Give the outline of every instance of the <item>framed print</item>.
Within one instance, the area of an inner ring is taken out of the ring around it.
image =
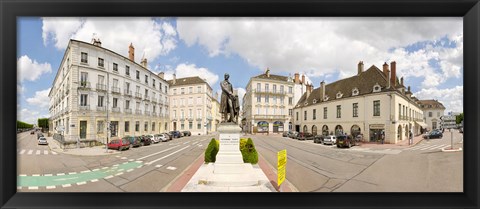
[[[1,208],[351,208],[478,208],[478,106],[480,4],[478,0],[462,1],[435,0],[431,1],[279,1],[103,1],[87,2],[69,0],[65,1],[1,1],[0,139],[0,196]]]

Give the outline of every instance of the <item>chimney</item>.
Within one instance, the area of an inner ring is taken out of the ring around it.
[[[176,74],[173,74],[173,82],[171,83],[176,84]]]
[[[386,77],[389,77],[388,72],[389,74],[389,68],[387,67],[389,67],[387,63],[385,62],[383,65],[383,72]]]
[[[270,72],[269,74],[270,71],[268,67],[265,73],[267,77],[270,77]]]
[[[358,74],[362,73],[364,70],[364,66],[363,61],[360,61],[358,64]]]
[[[145,68],[147,68],[147,59],[146,58],[142,58],[141,63],[141,65]]]
[[[305,84],[305,75],[302,75],[302,84]]]
[[[408,86],[408,92],[412,92],[410,90],[410,86]]]
[[[299,73],[295,73],[294,76],[294,82],[295,84],[299,84]]]
[[[306,86],[306,98],[308,99],[310,95],[311,91],[311,87],[308,83]]]
[[[400,79],[401,86],[402,85],[403,86],[404,85],[403,78],[402,76]]]
[[[321,101],[324,101],[325,95],[325,83],[326,82],[322,81],[320,86],[321,90]]]
[[[134,48],[132,44],[132,42],[129,47],[129,58],[133,63],[134,61]]]
[[[101,47],[101,42],[99,38],[97,39],[98,38],[93,38],[93,45]]]
[[[164,72],[161,72],[157,75],[162,79],[164,79]]]
[[[391,84],[395,89],[396,81],[396,63],[397,62],[393,61],[391,63],[391,74],[390,81],[391,79]]]
[[[389,69],[385,69],[387,70],[383,72],[386,73],[387,77],[387,89],[390,89],[391,87],[391,80],[390,75],[391,77],[390,72],[390,70]]]

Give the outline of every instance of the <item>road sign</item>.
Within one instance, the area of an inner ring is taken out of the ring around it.
[[[448,129],[453,128],[457,128],[456,120],[456,116],[454,116],[445,115],[440,117],[441,121],[442,128],[446,128]]]
[[[278,162],[277,163],[277,174],[278,176],[277,181],[279,187],[283,182],[285,180],[286,174],[287,152],[286,151],[286,150],[282,150],[277,153]]]

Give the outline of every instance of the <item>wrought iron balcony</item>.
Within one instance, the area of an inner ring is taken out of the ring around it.
[[[116,113],[120,112],[120,108],[118,107],[113,107],[112,110],[112,112],[118,112]]]
[[[132,96],[132,91],[130,91],[126,89],[124,89],[124,95],[127,96]]]
[[[90,110],[90,106],[88,104],[85,106],[79,106],[79,109],[82,110]]]
[[[124,111],[125,113],[130,114],[132,113],[132,109],[128,108],[125,108]]]
[[[98,106],[96,107],[97,111],[106,111],[106,107],[104,106]]]
[[[107,91],[106,85],[102,84],[96,84],[96,90],[99,91]]]
[[[144,98],[144,100],[148,100],[146,101],[150,100],[150,97],[146,95]]]
[[[137,92],[136,91],[135,96],[137,99],[141,99],[142,98],[142,94]]]
[[[157,103],[157,99],[154,97],[152,97],[151,100],[152,103]]]
[[[257,119],[285,119],[286,117],[286,115],[254,115],[254,118]]]
[[[135,112],[136,114],[141,115],[142,113],[142,111],[138,109],[136,109]]]
[[[120,88],[116,87],[115,87],[110,88],[112,89],[112,93],[115,94],[120,94]]]
[[[146,111],[148,110],[144,111],[144,114],[148,116],[150,116],[150,111]]]
[[[82,89],[90,89],[91,87],[90,86],[90,82],[82,81],[81,80],[79,87],[77,88]]]
[[[286,92],[284,91],[280,91],[265,89],[254,89],[253,91],[257,94],[265,94],[280,95],[286,95]]]

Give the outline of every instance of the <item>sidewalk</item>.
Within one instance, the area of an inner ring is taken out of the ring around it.
[[[391,149],[396,149],[394,148],[401,149],[406,148],[414,146],[419,143],[423,140],[423,135],[420,135],[413,137],[413,142],[410,146],[409,144],[409,140],[407,139],[405,139],[401,141],[396,144],[383,144],[375,142],[361,142],[359,146],[363,148],[367,148],[376,149],[374,148],[382,149],[386,149],[384,148]]]
[[[86,147],[84,148],[64,149],[63,148],[61,144],[56,140],[53,139],[53,137],[46,137],[50,150],[55,152],[58,153],[74,155],[83,156],[94,156],[109,155],[122,153],[120,151],[114,150],[110,150],[106,151],[105,146]]]
[[[194,163],[168,185],[161,191],[166,192],[182,192],[183,188],[191,187],[191,185],[187,186],[187,184],[192,183],[191,181],[201,166],[205,166],[204,161],[204,155],[202,154]],[[259,156],[259,161],[257,165],[254,165],[254,167],[261,169],[267,178],[271,185],[267,185],[272,188],[278,192],[279,190],[277,186],[277,177],[276,170],[269,165],[263,158],[264,157]],[[248,191],[248,187],[237,187],[239,188],[231,187],[230,188],[224,187],[212,187],[212,192],[220,192],[231,191],[234,189],[241,192],[249,192],[258,191],[258,188],[250,188],[252,191]],[[298,190],[294,187],[286,180],[282,186],[282,192],[298,192]],[[265,192],[264,190],[260,192]]]

